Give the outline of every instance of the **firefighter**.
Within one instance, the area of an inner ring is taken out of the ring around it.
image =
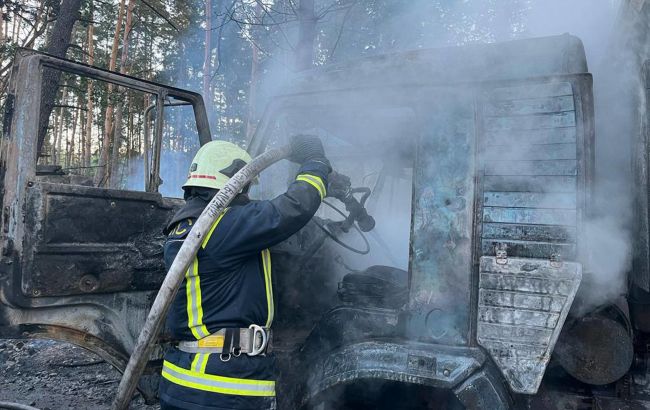
[[[247,187],[234,199],[227,210],[217,219],[207,234],[181,286],[167,317],[167,330],[177,342],[165,354],[159,393],[163,410],[168,409],[275,409],[274,357],[269,350],[270,329],[274,314],[271,255],[268,248],[283,241],[303,227],[312,218],[326,194],[327,180],[331,169],[320,140],[312,136],[296,136],[291,139],[291,154],[289,160],[301,164],[298,174],[285,193],[271,200],[253,202],[247,198]],[[184,186],[186,203],[175,215],[165,230],[167,237],[164,247],[164,260],[169,268],[193,224],[211,199],[239,169],[252,159],[245,151],[229,142],[213,141],[201,147],[192,162],[188,179]]]

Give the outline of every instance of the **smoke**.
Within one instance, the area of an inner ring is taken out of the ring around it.
[[[280,106],[259,129],[260,135],[282,146],[294,132],[320,135],[335,170],[351,177],[353,186],[369,187],[374,191],[366,206],[377,222],[374,234],[367,234],[371,252],[357,256],[328,239],[325,246],[339,263],[336,273],[324,268],[310,273],[308,282],[299,271],[300,279],[309,285],[303,293],[298,279],[286,278],[288,286],[277,286],[278,292],[290,291],[299,299],[291,302],[295,306],[331,303],[338,282],[347,272],[383,264],[407,270],[422,252],[430,252],[433,262],[419,268],[431,273],[429,278],[411,278],[422,286],[412,289],[412,303],[428,306],[434,302],[443,307],[412,321],[437,341],[463,342],[468,332],[466,328],[470,302],[473,195],[471,184],[464,185],[474,168],[471,148],[476,132],[473,91],[467,92],[456,86],[445,89],[395,89],[387,84],[365,94],[313,94]],[[630,268],[632,245],[632,145],[639,132],[640,67],[621,46],[628,45],[615,30],[621,0],[548,0],[436,2],[416,0],[398,3],[395,14],[380,25],[377,38],[361,38],[358,30],[342,31],[334,61],[349,61],[368,54],[381,54],[428,48],[493,42],[570,33],[582,39],[594,82],[596,145],[594,193],[588,197],[587,212],[581,215],[583,225],[578,237],[578,259],[585,266],[576,312],[581,315],[600,305],[615,302],[625,291],[626,275]],[[263,173],[253,195],[260,199],[283,193],[296,167],[284,162]],[[269,96],[285,93],[295,80],[284,64],[266,67],[263,89],[270,104],[277,102]],[[426,140],[441,173],[412,169],[416,156],[415,143]],[[536,74],[535,67],[520,60],[521,66],[509,66],[507,62],[486,60],[482,71],[494,72],[495,66],[502,67],[520,79]],[[348,81],[351,88],[364,81],[371,82],[362,70],[358,78],[348,79],[344,66],[331,82],[318,85],[324,89],[342,88],[338,81]],[[498,154],[528,159],[537,152],[526,150],[513,134],[506,144],[511,151]],[[413,97],[427,102],[425,114],[399,107],[400,101]],[[412,203],[414,178],[426,180],[433,188],[418,195],[418,203]],[[363,249],[364,243],[355,231],[339,237],[349,245]],[[319,212],[319,218],[341,220],[339,215],[324,206]],[[467,69],[445,60],[446,76]],[[559,210],[555,215],[575,220],[574,211]],[[417,229],[424,238],[411,244],[411,229]],[[517,168],[518,175],[532,175],[532,169]],[[423,71],[404,71],[402,75],[425,75]],[[611,56],[623,57],[621,62],[612,65]],[[533,56],[545,50],[525,50]],[[412,215],[413,205],[419,205],[420,212]],[[328,39],[321,36],[319,46]],[[284,62],[292,58],[278,58]]]
[[[610,213],[599,217],[592,217],[586,220],[583,246],[587,249],[580,259],[585,262],[582,285],[576,305],[576,314],[582,314],[587,313],[598,306],[616,302],[618,298],[626,292],[626,274],[630,266],[631,259],[630,255],[631,249],[630,232],[622,216],[614,216]]]
[[[580,38],[584,45],[590,70],[594,79],[595,123],[596,136],[595,147],[595,173],[593,183],[593,194],[588,200],[586,212],[583,216],[583,226],[578,238],[579,248],[578,260],[583,264],[583,282],[576,303],[576,314],[583,314],[601,305],[614,302],[626,292],[627,274],[631,267],[632,250],[633,200],[632,147],[640,132],[640,108],[644,107],[643,86],[641,79],[641,62],[636,59],[633,49],[641,49],[640,44],[630,40],[634,34],[616,31],[631,29],[618,21],[622,2],[618,0],[605,0],[596,2],[588,0],[530,0],[524,5],[520,2],[501,2],[497,7],[487,2],[464,2],[468,7],[459,6],[441,11],[446,14],[448,30],[433,41],[429,38],[428,44],[419,43],[415,48],[476,42],[488,42],[548,36],[569,33]],[[514,139],[509,145],[514,157],[527,157],[528,153],[522,152],[518,142]],[[418,5],[403,13],[411,19],[425,10]],[[393,25],[404,27],[406,22],[398,19]],[[611,58],[620,58],[615,63]]]
[[[469,0],[458,2],[414,0],[399,3],[387,9],[392,14],[379,22],[362,7],[357,7],[338,37],[339,19],[331,18],[321,24],[317,43],[322,55],[331,56],[331,62],[355,60],[363,56],[447,46],[488,43],[569,33],[580,38],[584,45],[590,70],[594,77],[596,144],[594,195],[588,199],[588,214],[582,215],[584,226],[579,238],[580,246],[579,259],[585,265],[579,303],[581,312],[615,300],[625,291],[626,276],[631,260],[632,182],[631,160],[633,140],[638,134],[638,108],[643,98],[630,90],[641,90],[639,66],[625,50],[616,50],[623,45],[635,46],[622,40],[616,24],[621,0],[537,0],[483,1]],[[473,204],[470,193],[455,194],[448,198],[422,195],[434,210],[415,222],[412,217],[413,142],[422,136],[424,127],[430,127],[428,135],[454,133],[460,136],[472,131],[468,118],[451,115],[463,112],[458,101],[471,98],[458,90],[440,94],[436,103],[442,114],[435,120],[418,118],[413,112],[377,109],[378,102],[396,102],[405,92],[387,87],[380,92],[357,99],[339,100],[324,96],[273,113],[270,124],[260,126],[265,137],[282,145],[292,133],[314,133],[322,137],[335,169],[352,177],[353,186],[368,186],[374,190],[367,207],[378,223],[374,233],[367,235],[372,251],[363,256],[353,254],[328,241],[326,246],[341,256],[339,278],[350,270],[362,270],[372,265],[384,264],[407,270],[409,265],[411,225],[432,226],[445,220],[447,210]],[[296,79],[287,66],[294,56],[278,52],[272,61],[264,64],[260,100],[272,104],[277,94],[284,94]],[[284,191],[290,170],[281,165],[264,173],[255,192],[258,198],[269,198]],[[430,246],[452,249],[468,246],[463,239],[450,236]],[[365,245],[355,231],[340,238],[353,246],[361,248]],[[454,302],[449,287],[432,288],[430,297],[449,298]],[[459,289],[469,283],[469,274],[448,279]],[[339,219],[339,215],[323,206],[319,214],[320,218]],[[507,67],[523,79],[531,66]],[[282,31],[292,40],[296,39],[297,25]],[[518,141],[508,143],[516,156],[529,154],[518,150]],[[163,175],[165,188],[181,183]],[[447,62],[449,74],[464,69]],[[334,82],[322,87],[335,90],[339,85]],[[186,79],[178,75],[178,85],[185,86]],[[493,62],[486,61],[485,71],[493,69]],[[612,65],[612,55],[624,60]],[[198,54],[190,59],[198,67]],[[328,113],[327,105],[337,108]],[[336,283],[329,278],[322,283]],[[357,27],[374,27],[370,31]],[[309,104],[317,107],[310,111]]]
[[[161,161],[160,178],[162,183],[159,187],[158,191],[163,197],[178,198],[183,198],[183,191],[181,187],[186,181],[191,162],[195,152],[188,152],[163,150],[161,154]],[[123,189],[138,191],[145,191],[145,180],[144,159],[141,155],[131,159],[128,165],[127,175]]]
[[[592,1],[532,0],[527,2],[500,2],[496,6],[489,2],[466,2],[461,6],[437,7],[446,30],[436,32],[435,36],[417,36],[405,28],[419,16],[431,16],[434,11],[430,3],[412,2],[410,7],[404,7],[385,27],[384,38],[390,38],[389,46],[382,50],[376,47],[376,53],[481,42],[485,43],[505,40],[539,37],[569,33],[580,38],[584,45],[590,70],[594,79],[595,117],[595,172],[593,183],[593,195],[589,197],[578,238],[579,246],[578,260],[584,265],[583,282],[576,305],[576,313],[582,314],[600,305],[615,302],[626,290],[627,274],[631,267],[632,243],[632,204],[633,200],[632,177],[632,147],[639,133],[639,108],[644,97],[638,95],[644,88],[641,83],[640,65],[627,49],[616,50],[620,46],[635,47],[639,45],[621,37],[627,34],[615,30],[629,28],[616,25],[621,5],[621,0]],[[377,228],[390,249],[398,250],[400,256],[404,255],[402,246],[409,237],[391,222],[396,220],[405,225],[410,219],[410,196],[403,192],[399,198],[405,207],[399,213],[377,203],[372,210],[380,223]],[[364,258],[346,256],[347,265],[357,268],[368,266],[368,262],[383,263],[404,268],[387,259],[387,253],[376,245],[370,255]],[[509,145],[513,157],[529,157],[518,141],[512,140]],[[358,136],[365,139],[376,131],[371,127]],[[622,61],[612,65],[611,56],[620,57]],[[402,139],[405,133],[395,133],[393,138]],[[382,98],[390,99],[395,97],[388,92]],[[526,77],[524,70],[529,67],[522,67],[521,77]]]
[[[632,209],[633,199],[632,148],[640,131],[638,110],[644,106],[642,96],[638,95],[644,88],[641,82],[641,65],[634,61],[633,48],[640,49],[639,44],[628,41],[631,32],[621,32],[631,28],[622,24],[620,13],[622,1],[612,0],[595,2],[584,0],[568,1],[551,0],[543,2],[543,6],[531,7],[526,24],[531,35],[547,35],[552,33],[569,32],[579,37],[584,45],[590,70],[594,79],[595,127],[596,131],[594,193],[587,206],[581,240],[580,260],[583,264],[583,280],[575,308],[577,314],[585,313],[601,305],[613,303],[626,292],[627,274],[631,268],[632,248]]]

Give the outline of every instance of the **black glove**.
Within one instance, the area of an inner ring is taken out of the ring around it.
[[[342,201],[348,197],[350,193],[351,185],[350,178],[342,174],[333,171],[329,176],[329,185],[327,190],[328,196],[336,198]]]
[[[291,137],[290,143],[291,153],[288,159],[293,162],[300,164],[310,160],[318,160],[329,165],[329,162],[326,158],[321,140],[317,136],[309,135],[296,135]]]

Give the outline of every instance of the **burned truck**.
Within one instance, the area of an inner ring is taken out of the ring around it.
[[[650,404],[645,364],[650,300],[640,287],[634,295],[634,315],[614,303],[578,316],[571,310],[583,278],[590,274],[581,258],[593,190],[594,166],[594,108],[592,81],[581,40],[568,35],[495,44],[424,50],[368,58],[304,73],[269,104],[247,148],[253,157],[272,147],[285,145],[292,134],[319,134],[335,170],[350,177],[350,193],[375,221],[362,220],[334,198],[326,199],[314,219],[302,230],[272,250],[276,313],[272,348],[279,361],[279,408],[471,408],[484,409],[619,408],[621,404],[645,409]],[[183,201],[159,194],[164,112],[179,103],[192,108],[200,145],[212,139],[202,99],[198,94],[31,51],[19,51],[13,69],[1,156],[2,190],[0,285],[0,338],[53,338],[88,348],[122,371],[165,272],[162,258],[163,226]],[[44,69],[54,69],[155,95],[143,192],[82,185],[71,175],[53,175],[36,161],[41,76]],[[296,168],[286,160],[265,171],[250,195],[264,200],[284,191]],[[146,400],[154,401],[165,335],[137,388]]]

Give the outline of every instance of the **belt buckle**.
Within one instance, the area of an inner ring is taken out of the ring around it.
[[[268,342],[268,335],[265,329],[260,326],[255,324],[251,324],[248,328],[253,330],[251,349],[251,352],[247,352],[247,356],[257,356],[264,353],[266,349]],[[255,347],[257,346],[258,334],[261,338],[261,343],[259,347]]]

